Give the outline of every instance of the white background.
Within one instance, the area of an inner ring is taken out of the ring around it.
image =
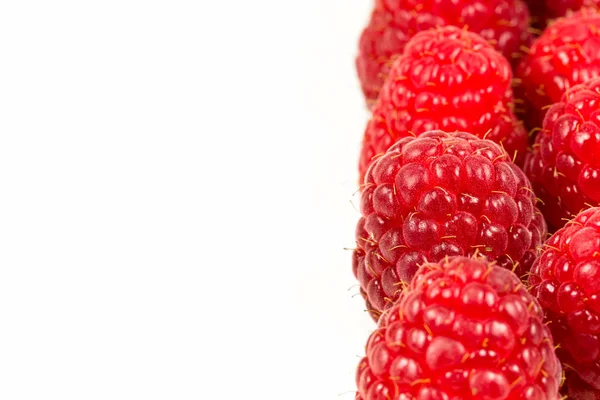
[[[367,117],[354,68],[358,36],[371,8],[370,0],[138,1],[15,1],[0,2],[0,398],[5,400],[170,399],[354,399],[354,372],[372,326],[351,273],[350,252],[342,249],[354,246],[356,167],[359,145]]]

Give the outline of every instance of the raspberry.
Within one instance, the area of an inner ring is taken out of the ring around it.
[[[356,66],[364,94],[368,101],[374,101],[388,73],[392,59],[402,53],[408,40],[418,32],[438,27],[451,25],[468,28],[496,45],[497,49],[510,59],[520,56],[520,46],[530,44],[531,36],[528,31],[529,12],[522,0],[405,0],[377,0],[368,25],[362,33],[359,43],[359,53],[356,60]]]
[[[362,359],[357,370],[356,380],[358,389],[357,400],[461,399],[496,400],[515,399],[557,400],[562,371],[555,354],[553,343],[548,327],[544,325],[542,309],[534,297],[530,295],[517,276],[511,272],[486,261],[454,256],[438,264],[427,264],[420,269],[410,287],[384,316],[377,330],[372,333],[366,345],[366,357]]]
[[[517,76],[520,81],[518,97],[525,99],[525,119],[531,129],[541,127],[547,107],[554,103],[559,102],[565,91],[576,84],[583,83],[594,77],[600,76],[600,13],[586,9],[566,18],[560,19],[546,29],[542,35],[534,42],[529,54],[525,57],[517,70]]]
[[[470,131],[480,137],[484,137],[502,144],[512,157],[515,152],[524,157],[528,143],[527,132],[514,116],[512,109],[513,95],[511,87],[512,74],[509,63],[483,39],[477,35],[454,27],[447,27],[418,33],[408,43],[402,56],[396,60],[380,96],[373,109],[373,115],[366,128],[359,166],[361,180],[374,157],[385,152],[399,138],[422,133],[433,129]]]
[[[543,130],[536,136],[536,143],[525,164],[525,171],[531,180],[535,192],[542,200],[541,210],[549,224],[557,229],[562,227],[565,222],[590,205],[600,205],[600,130],[600,78],[595,78],[583,84],[575,86],[566,92],[561,101],[550,108],[544,121]]]
[[[562,362],[578,373],[581,378],[595,389],[600,391],[600,208],[591,208],[582,212],[573,220],[553,235],[546,243],[544,252],[533,264],[529,283],[533,285],[531,290],[545,310],[548,323],[556,343],[560,345],[557,353]]]
[[[458,132],[450,134],[433,130],[417,138],[409,137],[401,139],[382,157],[374,161],[369,169],[361,199],[361,216],[356,229],[357,247],[353,255],[353,270],[374,319],[397,298],[403,282],[410,282],[419,265],[427,261],[434,262],[446,256],[481,254],[507,268],[516,268],[518,274],[527,273],[546,234],[546,226],[542,216],[535,206],[536,200],[526,175],[508,157],[497,144],[466,133]]]

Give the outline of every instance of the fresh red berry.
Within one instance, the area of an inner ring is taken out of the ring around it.
[[[525,100],[525,109],[524,118],[531,129],[541,127],[547,108],[551,105],[559,101],[567,89],[595,77],[600,76],[600,13],[586,9],[560,20],[550,25],[534,43],[528,55],[524,58],[517,71],[517,76],[520,82],[519,89],[519,96]]]
[[[471,31],[479,34],[492,43],[510,60],[520,56],[520,46],[530,44],[531,36],[528,30],[529,12],[523,0],[377,0],[368,25],[362,33],[359,44],[359,53],[356,60],[356,64],[363,91],[368,101],[374,101],[389,71],[392,60],[403,52],[404,47],[410,38],[420,31],[443,26],[453,25],[461,28],[466,27]]]
[[[513,93],[511,87],[512,74],[510,66],[504,57],[478,35],[453,27],[447,27],[418,33],[407,45],[404,54],[396,60],[380,96],[373,109],[373,114],[365,131],[359,165],[361,180],[373,158],[383,153],[398,139],[436,129],[447,131],[467,131],[502,144],[510,155],[524,156],[528,145],[528,135],[521,123],[516,119],[512,111]]]
[[[561,227],[583,209],[600,203],[600,78],[595,78],[585,83],[576,86],[567,91],[559,103],[554,104],[547,113],[542,130],[537,136],[533,150],[527,157],[524,170],[531,180],[535,192],[542,200],[540,208],[549,224],[557,229]]]
[[[582,212],[573,220],[557,232],[546,242],[544,253],[535,261],[531,270],[530,281],[532,285],[532,292],[545,310],[547,319],[555,341],[561,347],[556,351],[564,364],[578,373],[581,378],[596,390],[600,390],[600,208],[591,208]]]
[[[378,329],[371,334],[366,346],[366,355],[358,366],[356,380],[358,391],[357,399],[366,400],[499,400],[518,399],[557,400],[562,374],[548,327],[544,325],[542,308],[514,273],[481,259],[453,257],[436,264],[427,264],[420,269],[410,287],[384,315]]]
[[[546,234],[546,226],[541,214],[535,206],[536,198],[525,175],[497,144],[467,133],[432,131],[415,138],[409,137],[401,139],[383,156],[374,161],[367,174],[361,198],[361,216],[356,229],[357,246],[353,256],[353,268],[374,319],[396,299],[404,283],[409,282],[420,265],[427,261],[435,262],[447,256],[481,254],[507,268],[515,268],[519,275],[527,273]]]

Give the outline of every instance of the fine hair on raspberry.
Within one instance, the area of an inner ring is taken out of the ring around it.
[[[555,342],[559,346],[557,353],[567,369],[577,374],[579,379],[592,387],[600,396],[600,208],[589,208],[581,213],[557,232],[546,242],[543,254],[535,262],[532,268],[530,277],[531,291],[535,295],[546,312],[546,321],[552,332]],[[578,384],[569,384],[570,391],[577,391]]]
[[[600,13],[596,9],[584,8],[578,12],[558,20],[547,28],[540,37],[536,39],[528,53],[523,59],[515,73],[518,79],[517,96],[524,101],[524,111],[523,116],[530,130],[536,130],[541,127],[547,110],[554,103],[559,102],[565,91],[574,86],[600,76]]]
[[[555,229],[560,228],[582,210],[591,206],[600,205],[600,78],[595,78],[573,87],[564,94],[560,102],[554,104],[548,111],[544,121],[543,128],[538,134],[532,151],[527,157],[525,165],[525,172],[531,180],[535,192],[542,199],[540,207],[548,223]]]
[[[353,254],[353,271],[359,282],[369,310],[374,319],[395,301],[404,286],[410,281],[421,264],[438,261],[447,256],[468,256],[478,253],[506,268],[515,270],[519,276],[526,275],[538,253],[547,231],[542,215],[536,207],[536,198],[525,175],[496,143],[462,132],[431,131],[416,137],[403,138],[390,148],[384,155],[373,162],[367,173],[360,203],[361,216],[356,227],[356,248]]]
[[[372,333],[366,345],[366,355],[359,364],[356,377],[358,400],[460,399],[497,400],[521,399],[556,400],[560,398],[558,391],[562,378],[561,365],[555,354],[553,341],[549,329],[543,322],[543,311],[539,304],[514,273],[482,258],[449,257],[438,263],[426,264],[419,270],[412,283],[391,308],[384,313],[377,330]]]
[[[368,23],[360,37],[356,66],[362,89],[367,102],[371,103],[375,101],[389,71],[394,59],[402,53],[407,42],[418,33],[433,28],[448,26],[457,26],[478,34],[491,44],[513,64],[517,63],[524,47],[529,46],[532,38],[529,28],[529,11],[523,0],[439,0],[433,1],[411,0],[377,0]]]
[[[360,182],[372,160],[385,152],[393,143],[404,137],[418,135],[429,130],[440,129],[446,131],[466,131],[501,144],[511,157],[522,163],[528,144],[528,133],[514,114],[514,100],[512,86],[512,70],[507,60],[479,35],[453,26],[420,32],[410,40],[402,53],[391,66],[390,73],[372,110],[372,116],[365,129],[359,163]]]

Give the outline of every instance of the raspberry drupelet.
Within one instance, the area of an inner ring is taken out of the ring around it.
[[[528,54],[524,58],[516,72],[519,84],[517,89],[518,97],[525,101],[524,107],[525,111],[524,118],[529,128],[534,129],[541,128],[547,108],[559,101],[567,89],[590,79],[600,76],[600,13],[589,9],[585,9],[568,17],[559,19],[548,27],[540,37],[536,39]]]
[[[548,110],[542,130],[537,136],[533,151],[526,157],[525,172],[531,180],[535,192],[542,200],[540,208],[548,223],[555,229],[560,228],[583,209],[600,204],[600,78],[595,78],[583,84],[575,86],[566,92],[562,99]]]
[[[356,65],[364,94],[368,102],[374,101],[377,97],[394,58],[401,54],[408,40],[417,33],[432,28],[447,26],[467,27],[470,31],[475,32],[494,45],[507,59],[516,61],[520,55],[521,47],[530,45],[532,37],[528,30],[529,14],[527,7],[522,0],[439,0],[435,1],[411,0],[377,0],[368,25],[361,34]]]
[[[543,322],[543,313],[541,307],[515,274],[486,260],[461,257],[452,257],[435,264],[426,264],[418,272],[410,286],[393,306],[382,317],[378,329],[371,334],[366,346],[366,355],[358,365],[356,380],[358,391],[356,400],[515,400],[519,399],[556,400],[560,397],[558,391],[562,378],[561,366],[555,354],[553,341],[549,329]]]
[[[571,369],[577,373],[579,377],[596,391],[600,391],[600,208],[591,208],[584,211],[558,231],[546,242],[544,251],[540,258],[536,260],[532,268],[529,281],[532,286],[531,291],[538,299],[545,311],[547,320],[556,344],[561,347],[556,352],[566,368]]]
[[[359,169],[361,180],[373,158],[385,152],[394,142],[403,137],[418,135],[428,130],[439,129],[447,131],[466,131],[502,144],[510,156],[524,157],[528,144],[528,134],[513,112],[512,72],[508,61],[479,35],[454,27],[446,27],[419,33],[410,40],[401,56],[397,58],[392,67],[389,76],[373,109],[372,117],[365,130],[359,164]]]
[[[360,283],[361,291],[367,302],[367,308],[375,320],[383,310],[394,302],[405,283],[409,283],[420,264],[441,260],[444,256],[481,254],[520,275],[526,274],[537,255],[547,231],[542,215],[536,207],[536,198],[525,175],[509,158],[499,145],[467,133],[432,131],[415,138],[411,137],[403,138],[388,150],[386,154],[373,162],[367,174],[361,197],[361,216],[356,229],[356,248],[353,254],[353,271]]]

